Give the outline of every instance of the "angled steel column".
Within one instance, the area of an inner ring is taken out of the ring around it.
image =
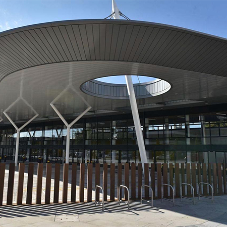
[[[67,128],[66,145],[66,159],[65,163],[69,163],[69,159],[70,143],[70,128],[82,117],[92,108],[86,101],[75,89],[72,85],[68,85],[54,100],[50,103],[51,106],[59,117],[63,122]],[[84,112],[83,112],[75,119],[69,124],[68,123],[61,114],[55,106],[54,104],[68,89],[70,89],[78,95],[84,102],[88,107]]]
[[[125,75],[126,82],[127,86],[128,93],[130,101],[133,118],[134,123],[136,132],[137,140],[140,154],[141,160],[143,166],[144,168],[144,163],[147,163],[147,158],[146,153],[143,136],[141,127],[139,115],[137,105],[136,99],[131,76]]]
[[[141,160],[143,167],[143,171],[144,169],[144,163],[148,163],[146,153],[143,136],[141,127],[139,115],[137,105],[135,94],[133,86],[132,79],[130,75],[125,75],[126,82],[127,86],[128,93],[130,101],[133,118],[134,123],[135,127],[136,135],[139,149]],[[123,15],[119,10],[116,4],[115,0],[112,0],[112,11],[111,18],[116,19],[120,19],[120,16]],[[130,19],[128,18],[126,17],[126,19]]]

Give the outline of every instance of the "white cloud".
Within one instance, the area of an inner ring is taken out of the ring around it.
[[[0,24],[0,32],[3,31],[8,30],[19,27],[21,23],[22,20],[21,19],[19,20],[15,21],[17,20],[11,22],[7,21],[5,21],[5,22]]]

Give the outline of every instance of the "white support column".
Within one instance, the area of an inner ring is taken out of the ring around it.
[[[139,115],[137,105],[135,94],[134,90],[131,76],[127,75],[125,75],[126,82],[127,86],[128,93],[130,101],[133,118],[137,139],[139,149],[141,160],[141,161],[144,168],[144,163],[147,163],[147,158],[146,153],[143,136],[141,127]]]
[[[65,163],[69,164],[69,160],[70,142],[70,130],[73,125],[82,117],[92,108],[86,101],[75,89],[72,85],[68,85],[54,100],[50,103],[51,106],[59,117],[63,122],[67,128],[66,146],[66,159]],[[68,89],[70,89],[78,95],[84,102],[88,107],[84,112],[83,112],[75,119],[69,124],[68,123],[61,114],[55,106],[54,104]]]

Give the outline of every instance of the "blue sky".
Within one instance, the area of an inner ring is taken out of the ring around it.
[[[120,10],[131,19],[135,20],[148,21],[173,25],[199,31],[210,34],[222,37],[227,38],[227,0],[115,0]],[[0,0],[0,31],[6,30],[27,25],[53,21],[80,19],[102,19],[111,14],[111,0]]]

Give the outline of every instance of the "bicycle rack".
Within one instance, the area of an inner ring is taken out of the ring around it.
[[[122,201],[120,197],[120,194],[121,188],[125,188],[127,190],[128,196],[128,204],[127,202],[128,206],[128,209],[130,209],[129,206],[129,191],[128,187],[124,185],[120,185],[119,188],[119,194],[118,192],[119,196],[119,199],[118,197],[119,201],[119,206]]]
[[[103,188],[101,186],[97,185],[96,184],[95,191],[95,207],[98,202],[99,204],[99,200],[97,203],[97,197],[96,199],[97,193],[96,195],[97,188],[101,189],[102,193],[102,211],[104,211],[104,197]]]
[[[181,202],[182,200],[182,185],[187,185],[191,187],[191,191],[193,196],[193,205],[195,205],[194,192],[194,186],[193,188],[192,184],[182,183],[180,188]]]
[[[153,208],[153,192],[152,188],[148,185],[142,185],[141,188],[141,205],[142,203],[142,199],[143,201],[142,196],[142,188],[145,187],[143,188],[148,187],[150,189],[151,193],[151,205]]]
[[[200,184],[210,185],[208,186],[211,188],[212,194],[212,202],[214,202],[214,198],[213,193],[214,195],[213,190],[213,186],[211,184],[203,182],[200,182],[198,185],[198,198],[200,201]]]
[[[163,190],[163,186],[167,186],[171,188],[173,192],[173,207],[174,205],[174,200],[175,190],[173,186],[169,184],[162,184],[162,203],[163,201],[163,192],[164,194]]]

